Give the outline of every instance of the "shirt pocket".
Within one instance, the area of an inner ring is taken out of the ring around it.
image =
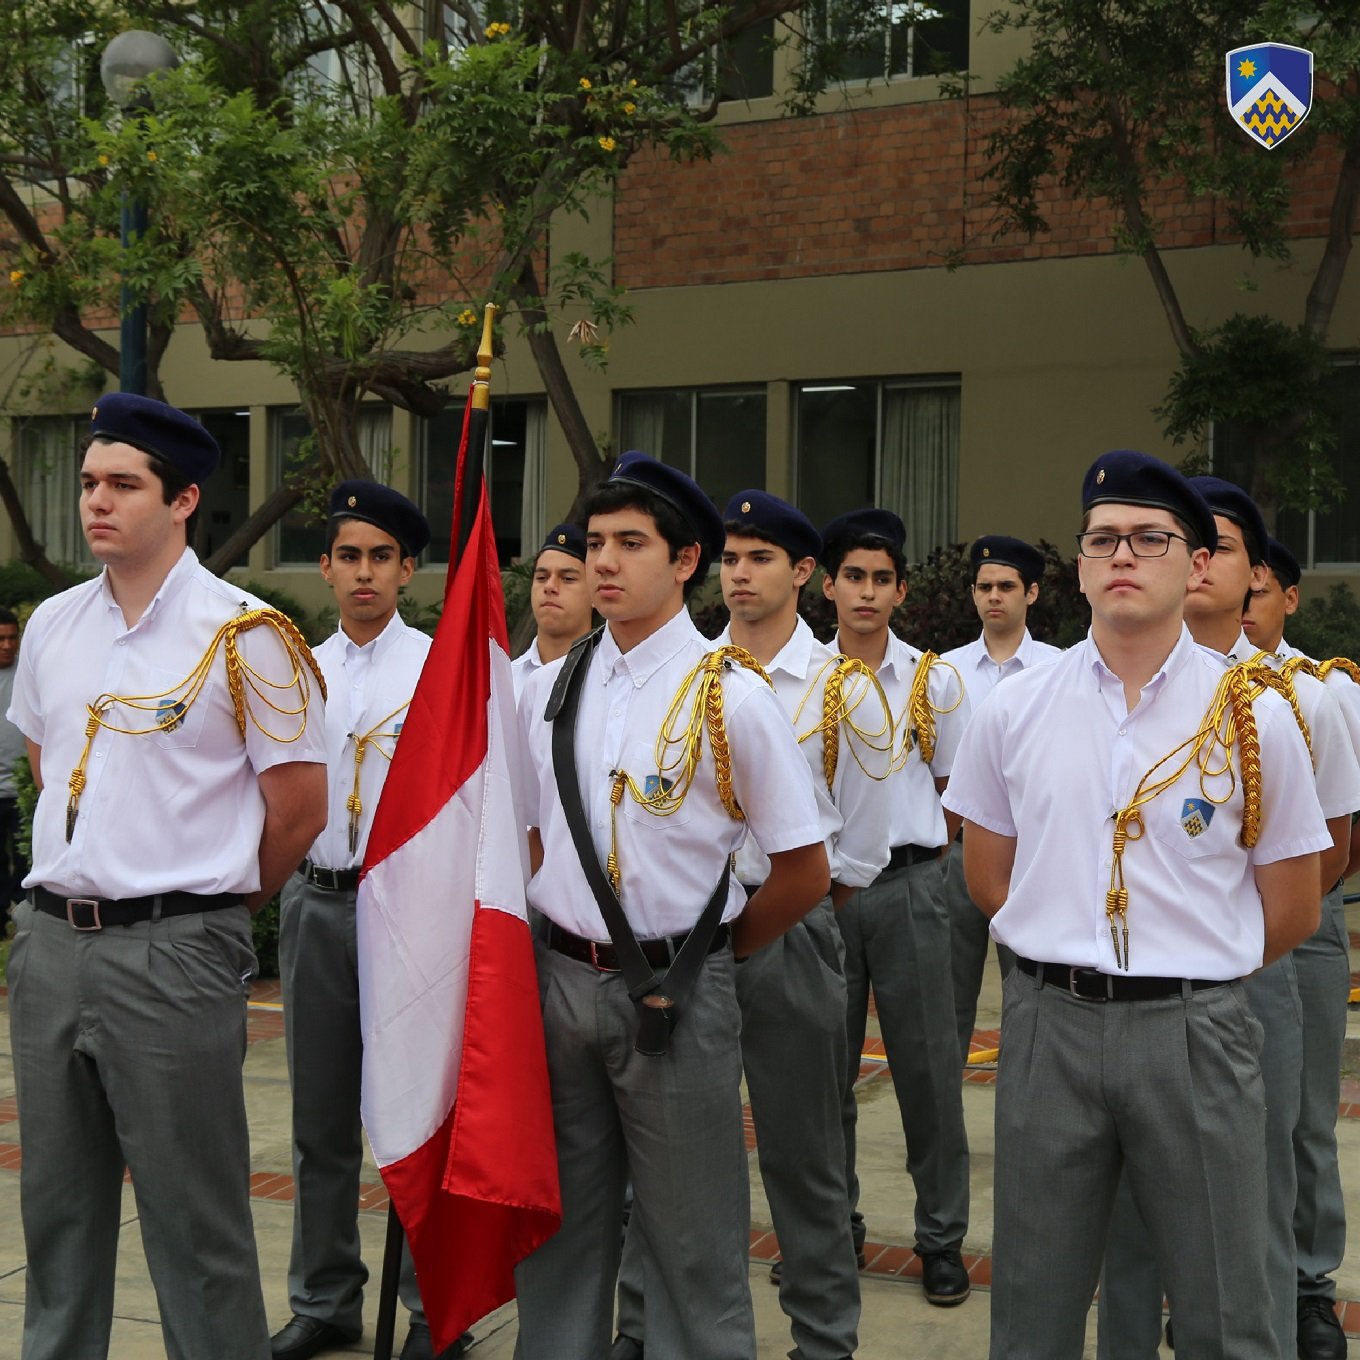
[[[639,826],[660,828],[668,824],[675,826],[687,825],[694,816],[694,799],[703,780],[713,781],[713,762],[705,737],[704,754],[694,775],[694,782],[685,790],[683,762],[678,762],[663,771],[658,768],[657,743],[634,742],[627,746],[627,763],[622,767],[631,780],[622,795],[620,811],[629,822]],[[682,790],[683,797],[677,807],[673,797]],[[665,753],[668,760],[674,751]]]
[[[1235,812],[1233,802],[1218,805],[1199,795],[1169,789],[1144,810],[1143,817],[1147,832],[1184,859],[1191,860],[1222,853],[1240,828],[1240,816]]]
[[[196,692],[186,699],[183,683],[184,676],[152,668],[146,672],[144,681],[147,697],[143,698],[133,721],[121,722],[118,714],[127,714],[127,710],[121,706],[114,707],[113,721],[118,725],[151,729],[152,740],[163,749],[183,749],[196,747],[200,741],[208,713],[216,699],[217,685],[208,681]]]

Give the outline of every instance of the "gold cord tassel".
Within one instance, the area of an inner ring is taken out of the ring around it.
[[[964,699],[964,688],[961,676],[952,664],[944,661],[934,652],[928,650],[922,654],[915,672],[905,708],[894,726],[904,731],[903,743],[894,761],[894,769],[903,767],[914,746],[919,748],[922,764],[928,764],[933,759],[937,734],[935,718],[955,711]],[[937,664],[952,672],[958,684],[958,696],[948,708],[940,708],[934,705],[929,696],[929,679],[931,671]]]
[[[822,737],[823,772],[828,791],[832,790],[839,762],[840,738],[843,727],[848,732],[847,747],[868,776],[880,780],[887,777],[892,748],[893,726],[888,701],[872,668],[857,658],[838,656],[826,663],[817,673],[794,713],[794,724],[797,729],[806,702],[822,677],[826,676],[821,719],[815,726],[797,735],[800,744],[818,734]],[[877,730],[867,732],[855,722],[854,715],[870,692],[876,693],[882,706],[882,720]],[[856,751],[853,738],[870,751],[887,758],[878,774],[868,770]],[[853,676],[863,676],[867,683],[859,687],[853,702],[845,698],[845,683]]]
[[[616,896],[621,896],[621,876],[618,856],[616,811],[621,802],[628,781],[626,774],[616,770],[610,795],[611,811],[611,847],[607,858],[606,869],[612,887]]]

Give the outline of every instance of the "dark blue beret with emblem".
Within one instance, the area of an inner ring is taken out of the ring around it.
[[[331,518],[355,519],[371,523],[396,540],[406,556],[417,557],[428,544],[430,537],[429,523],[417,506],[402,494],[378,482],[361,479],[343,481],[331,493],[329,511]]]
[[[549,530],[538,552],[555,551],[568,554],[583,562],[586,558],[586,542],[584,533],[580,527],[574,524],[565,522],[556,525]]]
[[[1082,511],[1090,511],[1094,506],[1109,503],[1144,506],[1166,510],[1186,523],[1202,545],[1212,552],[1217,548],[1217,533],[1212,512],[1202,496],[1182,473],[1162,460],[1136,451],[1116,450],[1103,455],[1092,464],[1082,483]]]
[[[220,464],[220,448],[211,434],[193,417],[167,403],[136,394],[117,392],[103,396],[91,412],[90,436],[129,444],[161,459],[194,484],[202,483]]]
[[[1248,554],[1253,564],[1266,561],[1268,534],[1260,509],[1246,491],[1235,484],[1213,475],[1191,477],[1190,483],[1206,500],[1214,514],[1230,520],[1242,530]]]
[[[906,537],[905,525],[898,515],[890,511],[869,507],[848,512],[837,517],[823,526],[821,533],[824,549],[828,549],[834,544],[849,539],[868,537],[883,539],[893,551],[900,553],[903,549]]]
[[[1267,540],[1266,557],[1267,562],[1283,590],[1300,584],[1301,576],[1301,568],[1297,559],[1291,551],[1272,536]]]
[[[758,531],[758,536],[786,550],[795,562],[809,557],[816,558],[820,552],[822,540],[816,528],[802,512],[781,499],[759,489],[748,489],[737,493],[729,500],[723,515],[724,523],[748,526]]]
[[[970,559],[974,580],[981,566],[991,565],[1009,566],[1018,572],[1026,588],[1042,579],[1044,568],[1044,559],[1039,550],[1022,540],[1002,535],[984,535],[973,542],[970,552]]]
[[[726,539],[722,521],[713,502],[697,483],[681,471],[662,463],[642,452],[633,450],[622,455],[607,480],[611,484],[636,485],[654,494],[678,512],[695,535],[695,541],[700,544],[707,558],[716,560],[721,554]]]

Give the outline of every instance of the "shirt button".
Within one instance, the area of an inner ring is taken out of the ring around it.
[[[1119,734],[1121,737],[1127,735],[1127,732],[1125,728],[1119,728]]]

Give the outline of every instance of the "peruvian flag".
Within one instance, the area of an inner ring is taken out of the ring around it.
[[[504,608],[489,510],[480,471],[471,487],[462,484],[469,438],[466,426],[459,454],[459,492],[480,497],[466,546],[449,568],[442,617],[403,727],[371,832],[357,902],[358,957],[363,1041],[362,1118],[370,1143],[411,1249],[436,1352],[448,1347],[472,1323],[514,1296],[514,1266],[558,1229],[560,1207],[551,1103],[535,965],[524,896],[527,849],[512,785],[518,742]]]

